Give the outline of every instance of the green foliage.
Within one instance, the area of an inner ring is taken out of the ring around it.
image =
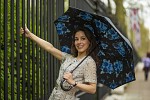
[[[126,23],[125,18],[126,14],[125,9],[123,6],[123,0],[114,0],[114,1],[116,5],[116,11],[115,16],[118,22],[117,22],[119,25],[121,29],[124,33],[127,33],[127,27],[125,21]]]
[[[0,29],[1,33],[0,38],[0,45],[1,43],[0,47],[1,46],[0,52],[1,56],[0,54],[1,59],[0,63],[1,69],[0,68],[1,72],[0,75],[1,80],[0,81],[1,85],[1,89],[0,91],[1,95],[1,99],[5,98],[4,97],[4,67],[9,67],[8,68],[8,73],[7,71],[8,79],[8,99],[10,100],[11,98],[11,20],[14,20],[10,17],[11,15],[11,2],[12,1],[8,0],[7,5],[7,12],[6,10],[7,14],[7,18],[6,16],[7,20],[7,27],[6,25],[7,29],[7,34],[6,32],[7,36],[7,45],[6,43],[7,47],[7,51],[4,51],[4,0],[2,0],[1,3],[1,10],[0,8],[1,13],[1,17],[0,20],[1,18],[0,22],[1,20],[0,24],[1,22]],[[4,66],[4,52],[7,52],[7,58],[6,58],[8,62],[7,65],[8,66]],[[13,19],[15,20],[17,19]],[[15,9],[15,6],[14,7]]]
[[[149,42],[150,44],[149,40],[150,41],[148,36],[149,34],[149,30],[145,27],[143,21],[140,25],[140,31],[141,41],[141,45],[137,50],[139,54],[141,57],[145,56],[148,51],[149,47]]]
[[[4,10],[4,4],[3,6],[4,2],[5,1],[1,0],[1,2],[0,7],[1,5],[0,10],[1,14],[0,12],[1,15],[0,18],[0,49],[1,47],[0,52],[0,87],[1,85],[0,92],[1,98],[0,99],[4,98],[4,84],[3,86],[4,82],[4,65],[3,67],[4,63],[3,61],[5,61],[3,59],[4,55],[4,51],[1,49],[4,49],[4,40],[3,33],[4,35],[4,30],[3,25],[4,21],[3,17],[4,19],[4,12],[3,14]]]
[[[51,81],[55,81],[58,70],[56,70],[59,65],[58,62],[56,65],[56,60],[52,57],[50,57],[51,62],[50,60],[49,62],[47,58],[49,55],[39,48],[33,42],[28,39],[24,39],[24,36],[19,35],[19,29],[22,24],[23,24],[22,20],[24,20],[27,25],[29,25],[28,28],[38,36],[46,40],[48,40],[47,39],[49,35],[52,40],[52,45],[54,42],[57,46],[58,37],[54,36],[55,35],[47,33],[48,26],[46,21],[48,20],[46,11],[48,11],[47,6],[40,2],[40,1],[32,2],[32,0],[31,0],[30,4],[34,3],[34,7],[33,5],[29,5],[27,4],[29,0],[24,0],[25,2],[25,16],[24,14],[25,19],[22,19],[23,17],[22,12],[23,14],[22,0],[19,0],[19,4],[16,8],[16,5],[18,1],[14,0],[14,3],[12,3],[12,0],[8,0],[7,7],[8,5],[6,13],[7,13],[6,19],[7,17],[7,22],[5,22],[5,24],[7,28],[7,33],[3,33],[5,32],[4,28],[4,0],[0,0],[0,15],[1,13],[0,20],[0,68],[0,99],[3,100],[4,98],[4,91],[5,85],[8,89],[8,99],[11,100],[12,93],[14,93],[14,100],[17,100],[17,97],[19,93],[19,99],[22,100],[24,94],[27,99],[30,95],[30,98],[35,97],[35,100],[38,95],[39,99],[45,95],[49,95],[51,93],[47,93],[47,85],[50,84],[50,89],[52,89],[54,85],[54,84],[49,83],[48,84],[47,79],[53,77]],[[51,67],[52,66],[51,72],[51,76],[48,76],[44,77],[45,73],[47,76],[48,70],[47,72],[48,67]],[[7,74],[9,76],[5,79],[8,79],[8,84],[4,83],[4,78]],[[40,8],[36,9],[35,2],[39,2],[39,7]],[[23,81],[23,77],[25,77],[24,79],[25,89],[23,89]],[[4,49],[4,41],[6,44],[7,50]],[[8,58],[4,58],[5,54],[4,52],[6,52]],[[36,11],[38,11],[38,17],[34,18],[33,16],[37,16]],[[5,74],[4,70],[6,67],[8,70]],[[6,63],[5,64],[4,60],[7,59]],[[32,95],[33,91],[34,91],[35,95]],[[11,90],[12,86],[15,89]],[[50,62],[49,66],[46,64]],[[44,5],[46,9],[44,11]],[[18,15],[17,11],[18,9],[19,13]],[[38,25],[36,25],[36,22],[38,22]],[[52,14],[51,16],[56,16]],[[34,14],[33,11],[33,7],[34,9]],[[24,90],[25,93],[23,93],[23,90]],[[12,9],[13,7],[13,11],[12,13]],[[43,2],[45,1],[41,0]],[[56,12],[53,13],[56,14]],[[50,27],[53,28],[53,26]],[[4,36],[7,35],[7,37]],[[6,38],[6,40],[3,39]],[[32,84],[35,83],[35,85]],[[24,70],[24,75],[23,73]],[[13,75],[14,72],[14,77]],[[13,79],[14,81],[11,80]]]
[[[20,12],[20,19],[16,19],[16,12],[17,8],[16,5],[16,1],[14,2],[14,6],[12,7],[11,4],[11,0],[8,0],[7,5],[7,12],[6,10],[4,13],[4,0],[2,0],[1,3],[1,10],[0,8],[1,14],[0,19],[1,23],[0,28],[1,35],[0,36],[0,47],[1,45],[0,54],[1,59],[0,62],[0,79],[1,87],[0,91],[1,95],[1,100],[3,100],[4,96],[4,78],[5,72],[4,74],[4,67],[6,67],[8,68],[8,70],[6,74],[8,75],[7,80],[8,78],[8,85],[7,83],[8,93],[8,99],[11,100],[11,91],[14,91],[14,99],[16,100],[18,92],[16,88],[20,88],[20,92],[22,91],[22,80],[17,80],[17,74],[20,74],[20,79],[22,79],[22,67],[21,67],[18,69],[17,68],[17,62],[19,62],[19,65],[21,66],[22,62],[22,59],[20,59],[20,61],[17,61],[17,51],[17,45],[20,45],[20,49],[22,46],[22,43],[17,43],[17,31],[16,33],[17,27],[16,22],[22,18],[21,14]],[[4,14],[5,12],[7,13],[7,17],[6,15],[7,21],[7,33],[4,33]],[[7,52],[7,62],[6,66],[4,64],[4,52]],[[11,68],[14,67],[13,72],[14,70],[14,83],[13,83],[12,83],[11,78],[12,75]],[[11,9],[13,8],[14,10],[14,14],[13,12],[14,18],[15,19],[12,19],[11,12],[12,14]],[[7,51],[5,51],[4,46],[4,42],[6,42]],[[17,86],[17,81],[20,81],[20,86],[18,87]],[[6,41],[4,39],[4,34],[7,34]],[[12,20],[13,21],[14,29],[12,29],[11,22],[12,24]],[[11,88],[12,84],[15,84],[13,85],[14,89],[15,90],[11,90]],[[13,58],[14,65],[12,65],[12,55],[14,59]],[[22,8],[22,3],[21,1],[19,7]],[[21,48],[18,54],[20,53],[20,54],[22,53],[22,49]],[[22,100],[22,94],[20,93],[20,99]],[[12,39],[14,39],[14,44],[12,44]],[[14,49],[14,51],[12,54],[12,49]],[[20,41],[22,41],[22,38],[20,38]],[[11,47],[11,45],[14,45],[14,47]],[[30,73],[30,76],[32,76],[32,73]],[[19,70],[19,73],[16,71]],[[13,37],[11,36],[13,33]],[[20,11],[21,12],[21,8]],[[21,21],[20,23],[22,23]],[[27,81],[27,78],[26,79]]]
[[[66,12],[69,7],[69,0],[64,0],[64,4],[65,10]]]

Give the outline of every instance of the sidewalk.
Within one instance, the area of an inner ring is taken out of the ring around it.
[[[149,77],[148,81],[145,81],[144,78],[144,74],[141,67],[139,67],[136,71],[136,81],[134,81],[128,84],[125,89],[124,92],[125,93],[119,94],[113,94],[105,98],[105,100],[150,100],[150,74],[149,72]]]

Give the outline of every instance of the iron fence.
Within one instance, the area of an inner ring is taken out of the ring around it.
[[[55,84],[55,81],[57,76],[59,64],[58,61],[40,48],[34,43],[28,39],[25,38],[25,36],[21,36],[19,33],[20,26],[25,27],[25,23],[29,29],[35,34],[40,37],[52,43],[55,47],[59,48],[58,38],[56,34],[53,33],[55,33],[55,29],[53,25],[53,22],[57,17],[58,16],[64,12],[64,0],[0,0],[0,5],[1,3],[0,9],[1,15],[0,20],[0,48],[1,46],[0,53],[0,100],[4,100],[2,99],[9,100],[26,100],[24,99],[31,100],[29,99],[36,100],[44,100],[48,99],[49,96]]]
[[[58,73],[60,63],[56,59],[40,48],[34,43],[30,40],[19,34],[20,27],[24,28],[26,24],[29,29],[36,35],[47,41],[52,43],[56,48],[59,48],[58,37],[55,30],[54,26],[53,21],[64,12],[64,3],[69,1],[69,5],[75,7],[83,9],[93,13],[97,10],[91,6],[95,3],[88,0],[83,0],[79,2],[78,0],[0,0],[0,15],[1,13],[0,20],[0,100],[26,100],[24,99],[31,100],[47,100],[55,84]],[[87,95],[89,94],[80,95],[80,91],[77,97],[81,99],[86,98],[94,98],[98,100],[108,92],[107,88],[103,87],[98,87],[97,95]],[[103,88],[104,91],[99,91]]]

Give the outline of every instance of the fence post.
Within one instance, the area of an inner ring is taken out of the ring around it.
[[[7,55],[8,57],[7,52],[8,51],[7,44],[8,30],[7,24],[8,20],[8,18],[7,20],[8,16],[8,8],[7,10],[8,6],[7,3],[8,5],[8,1],[6,0],[4,0],[4,99],[7,100],[8,100],[8,62]]]

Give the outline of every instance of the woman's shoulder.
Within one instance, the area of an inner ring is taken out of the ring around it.
[[[88,56],[87,59],[89,61],[94,61],[94,59],[90,56]]]
[[[73,59],[74,57],[74,56],[68,53],[64,52],[62,52],[63,60],[68,59]]]
[[[86,63],[89,64],[96,64],[95,60],[90,56],[89,55],[86,59]]]

